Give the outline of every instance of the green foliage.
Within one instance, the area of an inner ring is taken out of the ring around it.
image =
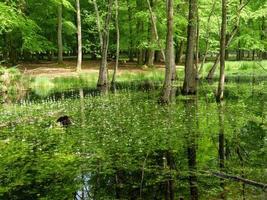
[[[197,104],[189,99],[179,99],[168,107],[160,106],[155,102],[159,92],[120,92],[114,95],[100,96],[94,97],[81,95],[79,99],[63,99],[59,101],[48,100],[37,103],[31,102],[20,105],[10,105],[0,111],[0,125],[7,124],[1,128],[0,143],[1,160],[0,165],[0,198],[9,199],[20,197],[26,199],[69,199],[73,198],[73,193],[86,186],[97,199],[106,198],[113,200],[116,189],[116,173],[121,178],[120,183],[124,187],[120,194],[126,198],[136,189],[140,190],[140,181],[144,172],[142,196],[147,199],[152,198],[153,191],[157,191],[158,197],[165,196],[160,185],[164,183],[168,177],[172,176],[176,183],[176,191],[187,198],[189,189],[187,183],[188,172],[187,149],[190,142],[195,141],[197,148],[198,187],[202,198],[213,197],[220,193],[220,181],[208,176],[201,171],[217,170],[218,138],[219,129],[221,125],[218,116],[218,106],[214,100],[208,99],[202,94],[208,94],[211,88],[203,84]],[[255,83],[253,91],[248,83],[242,85],[233,83],[227,85],[226,90],[228,94],[226,102],[223,106],[224,124],[224,132],[230,154],[226,161],[227,173],[241,175],[262,182],[266,179],[263,156],[267,152],[264,142],[266,135],[266,125],[265,112],[262,108],[266,96],[258,97],[263,91],[264,85]],[[74,124],[68,128],[63,128],[54,122],[61,115],[69,115]],[[175,163],[176,168],[171,170],[164,167],[162,158],[167,152],[171,155]],[[229,198],[240,198],[240,193],[235,192],[240,184],[232,182],[227,184]],[[258,198],[263,192],[249,186],[246,192],[247,198]],[[237,148],[245,160],[241,163]],[[71,78],[64,80],[72,82]]]

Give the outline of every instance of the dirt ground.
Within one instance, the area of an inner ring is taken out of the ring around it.
[[[37,76],[46,76],[52,78],[66,76],[78,76],[78,73],[76,71],[76,61],[64,61],[64,64],[58,64],[55,62],[41,61],[43,62],[33,63],[19,63],[18,67],[24,74],[32,77]],[[138,72],[136,73],[144,72],[147,70],[146,68],[141,66],[137,66],[136,63],[130,62],[126,63],[120,63],[119,66],[118,70],[118,74],[122,73],[125,71]],[[83,61],[82,66],[82,72],[80,73],[97,73],[99,69],[99,67],[100,61]],[[115,62],[108,62],[108,69],[111,70],[115,67]],[[164,65],[160,63],[158,63],[154,66],[159,69],[164,69]]]

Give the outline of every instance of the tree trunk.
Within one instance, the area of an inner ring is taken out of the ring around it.
[[[150,30],[150,48],[148,50],[148,63],[147,61],[148,66],[153,66],[154,64],[155,55],[154,44],[156,39],[156,35],[155,31],[154,26],[155,21],[153,21],[153,17],[151,17],[151,26],[149,32]],[[148,0],[147,0],[150,6],[151,6],[150,9],[152,10],[153,8],[153,0],[150,0],[152,2],[149,2],[149,0]],[[150,11],[152,12],[153,12],[153,11]]]
[[[113,0],[109,0],[108,9],[105,20],[105,23],[103,31],[101,35],[102,35],[102,42],[103,42],[101,50],[101,61],[100,65],[98,81],[97,86],[100,90],[101,92],[106,93],[108,89],[108,79],[107,58],[108,54],[109,36],[109,31],[110,21],[112,9]]]
[[[167,29],[166,48],[166,53],[165,72],[165,78],[162,93],[159,101],[162,103],[167,104],[170,102],[171,89],[172,85],[172,77],[175,66],[174,46],[173,41],[173,0],[168,0],[166,1],[167,13]]]
[[[196,70],[194,64],[194,53],[196,42],[196,29],[197,15],[196,17],[197,11],[197,0],[190,0],[189,3],[188,31],[187,36],[187,48],[186,57],[185,70],[185,74],[183,86],[183,94],[187,95],[191,94],[195,94],[197,89],[196,86],[197,86],[196,81]]]
[[[80,0],[76,0],[77,17],[77,34],[78,38],[77,36],[78,42],[78,52],[77,67],[77,71],[79,72],[81,71],[82,59],[82,37],[81,26],[81,22],[80,5]]]
[[[141,47],[140,48],[141,40],[138,40],[137,43],[137,64],[139,65],[143,65],[144,63],[144,49],[145,48]],[[139,18],[137,18],[136,29],[137,33],[141,34],[142,35],[144,31],[144,20]],[[143,10],[143,0],[136,0],[136,8],[138,12],[144,11]]]
[[[181,62],[181,58],[183,54],[184,48],[184,40],[181,40],[180,44],[177,51],[176,58],[176,64],[182,63]]]
[[[61,3],[58,7],[58,29],[57,33],[58,41],[58,63],[61,64],[63,63],[63,48],[62,33],[62,7],[63,7]]]
[[[265,38],[266,33],[267,35],[265,24],[265,18],[263,15],[262,19],[261,30],[262,34],[261,32],[261,41],[263,42]],[[265,59],[266,57],[266,52],[262,51],[261,50],[261,55],[260,59]]]
[[[219,101],[223,100],[224,94],[224,90],[225,74],[224,69],[225,71],[225,57],[226,41],[226,37],[227,19],[227,0],[222,0],[222,18],[221,29],[220,48],[220,76],[219,81],[217,94],[216,98],[217,102],[221,102]]]
[[[212,80],[214,76],[216,69],[217,66],[220,60],[220,54],[217,54],[216,57],[215,61],[206,78],[208,80]]]
[[[226,49],[228,48],[231,42],[238,30],[240,24],[239,23],[240,19],[240,15],[242,11],[250,1],[248,1],[244,4],[243,5],[243,0],[240,0],[240,7],[237,14],[236,24],[233,29],[229,35],[229,40],[227,40],[226,45]],[[206,78],[206,79],[211,80],[213,79],[216,69],[217,66],[219,62],[220,58],[220,53],[218,53],[216,57],[216,59],[213,66],[210,70]]]
[[[225,60],[229,60],[229,55],[228,46],[227,46],[226,46],[225,53]],[[229,41],[230,35],[226,33],[226,44],[227,45],[227,41]]]
[[[200,37],[199,39],[200,35],[200,23],[199,16],[198,5],[197,7],[197,21],[196,36],[196,48],[195,57],[196,77],[194,78],[198,79],[199,77],[198,72],[199,56],[199,45]]]
[[[100,48],[102,48],[103,42],[102,33],[101,26],[101,22],[98,8],[96,0],[93,0],[94,7],[96,14],[96,22],[98,30],[100,44]]]
[[[117,37],[116,40],[116,61],[114,70],[112,79],[112,83],[111,83],[114,89],[115,89],[116,75],[119,63],[120,46],[120,35],[118,19],[118,11],[119,7],[118,4],[118,0],[115,0],[115,4],[116,10],[115,15],[116,37]]]
[[[132,8],[130,4],[130,2],[131,1],[127,0],[128,14],[129,34],[129,48],[128,48],[129,60],[131,63],[134,59],[133,50],[133,37],[132,22]]]
[[[153,33],[154,33],[155,38],[156,42],[157,40],[158,46],[160,49],[161,54],[164,61],[165,61],[166,57],[165,59],[165,53],[161,45],[160,40],[158,34],[156,23],[157,20],[152,8],[150,1],[151,0],[147,0],[147,2],[150,14],[152,26]],[[156,4],[156,2],[153,3]],[[151,1],[152,3],[152,0]]]

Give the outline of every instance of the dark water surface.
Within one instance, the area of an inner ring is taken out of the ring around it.
[[[255,84],[247,83],[232,83],[228,85],[225,95],[227,99],[221,104],[217,104],[214,100],[213,89],[206,85],[201,85],[198,96],[190,97],[176,96],[170,107],[157,104],[158,90],[138,91],[122,91],[104,96],[94,95],[90,92],[81,89],[64,93],[60,92],[41,100],[36,96],[30,95],[27,100],[19,104],[5,104],[1,106],[0,117],[0,199],[53,199],[153,199],[266,199],[266,192],[264,188],[267,178],[266,166],[267,160],[266,153],[267,149],[266,140],[267,123],[266,118],[266,101],[267,97],[266,82],[260,82]],[[57,118],[64,115],[70,116],[73,124],[65,129],[56,123]],[[258,183],[253,185],[251,181]]]

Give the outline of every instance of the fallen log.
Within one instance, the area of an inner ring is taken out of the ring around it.
[[[261,188],[265,190],[267,189],[267,184],[259,182],[258,182],[251,180],[236,176],[223,173],[217,172],[207,172],[210,174],[217,177],[224,179],[228,179],[239,182],[242,182],[246,184]]]

